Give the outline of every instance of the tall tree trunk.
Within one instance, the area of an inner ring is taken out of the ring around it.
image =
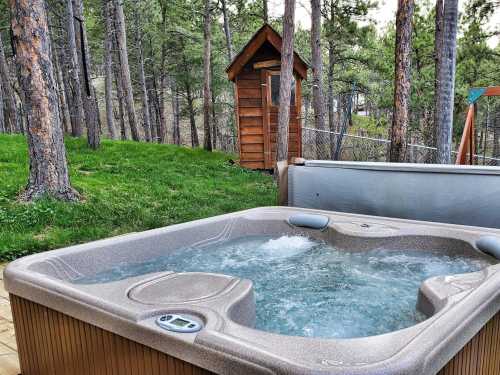
[[[172,133],[173,143],[176,145],[180,145],[181,142],[180,137],[180,115],[179,98],[179,94],[177,84],[172,78],[170,81],[171,92],[172,114]]]
[[[102,124],[101,120],[100,113],[99,103],[97,95],[97,91],[94,85],[92,83],[91,89],[92,87],[92,93],[93,107],[96,115],[97,121],[97,130],[99,133],[99,140],[102,133]]]
[[[229,22],[229,18],[226,4],[226,0],[221,0],[222,5],[223,21],[224,33],[225,31],[226,45],[227,51],[228,63],[231,63],[233,59],[234,55],[231,30]]]
[[[72,0],[66,0],[66,20],[68,44],[68,55],[67,53],[70,76],[72,123],[72,135],[75,137],[79,137],[83,135],[84,119],[84,114],[82,94],[80,78],[80,66],[78,62],[78,55],[76,43],[76,38],[73,7]]]
[[[158,143],[166,143],[166,129],[165,106],[165,100],[166,78],[165,68],[166,62],[166,57],[167,53],[166,48],[166,44],[163,42],[162,46],[160,67],[159,88],[157,86],[158,106],[159,117],[160,121],[158,131]]]
[[[283,35],[280,78],[279,103],[278,123],[277,146],[277,161],[284,161],[288,160],[288,143],[289,123],[290,111],[291,89],[293,74],[293,54],[294,32],[295,6],[295,0],[285,0],[285,8],[283,20]]]
[[[227,63],[229,64],[233,61],[234,55],[233,44],[233,40],[231,32],[231,27],[229,23],[229,16],[227,11],[226,0],[222,0],[222,13],[224,20],[224,32],[226,36],[227,58]],[[231,134],[236,138],[236,128],[238,121],[238,109],[234,104],[233,116],[231,119],[230,128],[231,126]],[[235,98],[235,93],[234,88],[230,92],[231,102],[235,103],[234,96]]]
[[[231,29],[229,21],[229,17],[226,4],[226,0],[222,0],[222,10],[223,14],[224,30],[226,39],[227,55],[228,64],[230,64],[234,58],[234,54],[232,38]],[[237,130],[236,132],[237,116],[237,109],[235,104],[233,114],[230,121],[230,127],[232,136],[236,138]],[[235,103],[234,96],[234,90],[230,90],[230,96],[231,102]]]
[[[500,158],[500,105],[497,105],[496,110],[495,117],[493,123],[493,151],[492,156],[495,158]],[[494,161],[494,163],[493,164],[497,166],[500,165],[500,161]]]
[[[325,130],[324,108],[323,85],[323,67],[321,43],[321,0],[311,0],[311,44],[312,60],[311,58],[313,78],[312,83],[314,116],[315,128],[321,130]],[[322,141],[324,134],[317,131],[316,138],[316,147],[319,159],[325,156],[325,146]]]
[[[394,105],[394,109],[391,132],[391,140],[389,158],[390,162],[404,162],[406,159],[406,135],[409,124],[409,111],[411,88],[411,50],[412,20],[414,8],[414,4],[413,0],[398,0],[398,8],[396,18],[396,36],[395,59]]]
[[[82,86],[81,84],[85,118],[87,127],[87,142],[89,147],[96,150],[100,145],[100,131],[99,116],[94,95],[94,90],[91,77],[90,78],[91,68],[91,62],[85,25],[82,0],[73,0],[75,20],[75,28],[77,31],[77,37],[76,39],[80,46],[79,53],[79,60]]]
[[[152,141],[160,143],[161,126],[161,120],[158,95],[157,84],[158,81],[157,74],[154,63],[155,59],[153,47],[151,38],[149,40],[149,53],[151,64],[148,65],[150,72],[150,78],[148,79],[149,87],[149,94],[151,113],[154,113],[154,121],[152,121],[151,128]]]
[[[215,95],[212,95],[212,101],[211,105],[212,115],[212,135],[213,149],[217,149],[217,144],[218,138],[220,134],[218,127],[218,121],[216,112],[216,108]],[[220,147],[220,143],[219,141],[219,145]]]
[[[140,140],[137,124],[132,84],[129,67],[125,19],[123,9],[122,0],[114,0],[115,9],[116,33],[116,37],[118,46],[118,50],[120,58],[121,71],[123,86],[124,96],[132,138],[135,142]]]
[[[436,0],[435,13],[435,29],[434,52],[435,69],[434,84],[434,108],[433,129],[427,135],[426,144],[429,146],[436,146],[437,135],[439,120],[441,117],[441,109],[438,105],[438,97],[441,90],[440,72],[442,63],[443,41],[444,15],[444,0]],[[435,162],[438,156],[433,154],[433,158],[429,161]]]
[[[103,0],[103,5],[105,24],[104,51],[105,83],[105,95],[106,117],[107,127],[110,138],[114,140],[117,139],[116,129],[114,124],[113,103],[113,91],[112,84],[113,80],[112,61],[112,51],[114,30],[113,29],[112,16],[114,13],[112,0]]]
[[[25,102],[28,119],[28,144],[30,164],[29,178],[27,186],[19,198],[30,201],[46,195],[65,200],[78,200],[79,194],[70,186],[62,128],[60,123],[58,102],[55,90],[55,82],[51,54],[50,42],[44,0],[10,0],[10,5],[12,18],[11,23],[13,34],[17,63],[20,67],[20,85],[25,94]]]
[[[328,56],[329,60],[328,69],[328,117],[330,136],[330,155],[332,159],[335,151],[336,140],[335,133],[334,135],[335,130],[334,111],[335,110],[334,105],[334,78],[335,56],[334,43],[331,39],[327,42],[329,43],[328,50]],[[332,35],[330,38],[334,37]]]
[[[147,80],[148,94],[150,114],[151,130],[151,138],[152,142],[158,142],[158,129],[160,125],[159,120],[159,116],[157,104],[156,88],[155,84],[156,80],[155,74],[153,69],[152,74]]]
[[[211,15],[211,0],[205,0],[204,15],[204,38],[203,61],[204,84],[203,91],[203,100],[204,98],[203,107],[204,133],[204,149],[208,151],[212,151],[211,128],[211,89]]]
[[[115,66],[117,67],[114,70],[115,79],[115,83],[117,91],[118,109],[119,120],[120,126],[120,132],[121,140],[127,140],[128,138],[125,119],[125,108],[124,93],[123,86],[122,77],[120,73],[121,70],[120,65],[120,60],[118,57]]]
[[[186,92],[188,107],[189,117],[190,123],[191,141],[192,148],[199,147],[199,139],[197,130],[196,125],[194,105],[189,80],[186,80]]]
[[[136,8],[135,20],[136,42],[138,61],[139,75],[142,93],[143,126],[146,141],[149,142],[151,141],[151,135],[150,130],[151,126],[150,122],[149,107],[145,76],[144,63],[144,55],[142,41],[142,33],[140,29],[139,20],[139,10],[140,9]]]
[[[148,101],[148,105],[150,116],[150,131],[151,139],[152,143],[157,141],[157,134],[156,132],[158,121],[156,113],[156,109],[154,93],[154,86],[151,81],[155,79],[154,77],[146,79],[147,87]]]
[[[166,130],[165,125],[165,121],[164,100],[162,95],[160,99],[159,90],[157,84],[158,81],[155,76],[153,80],[153,97],[155,105],[155,108],[157,116],[156,132],[157,136],[157,143],[164,143]],[[160,85],[162,81],[160,78]]]
[[[181,116],[180,107],[180,95],[178,86],[176,85],[175,99],[176,113],[177,118],[176,121],[176,129],[175,127],[176,135],[175,144],[177,145],[181,145],[182,143],[180,127],[180,120]]]
[[[166,77],[167,50],[166,41],[163,41],[161,47],[161,55],[159,77],[159,87],[157,87],[157,83],[155,81],[158,110],[159,125],[158,130],[158,142],[162,143],[166,142],[166,129],[165,106]],[[163,1],[159,1],[161,9],[162,32],[165,36],[167,33],[167,7],[168,1],[164,0]]]
[[[263,19],[264,23],[268,23],[269,22],[268,15],[268,1],[266,0],[262,0],[263,10]]]
[[[2,86],[4,99],[6,104],[4,113],[5,123],[4,128],[11,132],[19,131],[19,127],[18,123],[16,103],[15,101],[14,90],[12,89],[10,75],[6,59],[3,45],[2,40],[0,34],[0,79]],[[0,104],[4,104],[0,102]]]
[[[4,98],[3,91],[2,82],[0,79],[0,133],[4,133],[6,132],[6,128],[5,123],[6,123],[4,115]]]
[[[336,143],[335,128],[335,116],[334,114],[335,110],[334,106],[335,102],[334,95],[334,79],[335,57],[335,44],[334,40],[335,36],[334,28],[335,22],[335,7],[334,0],[330,0],[330,15],[328,23],[328,96],[328,117],[330,136],[330,158],[333,159],[335,154]]]
[[[69,71],[67,62],[69,61],[68,52],[66,46],[67,45],[63,45],[53,51],[58,54],[59,68],[59,72],[62,79],[62,83],[60,87],[64,90],[64,95],[66,99],[69,121],[68,127],[66,130],[66,134],[72,134],[73,130],[73,120],[72,115],[74,111],[72,100],[71,75]]]
[[[63,128],[65,133],[69,133],[71,129],[71,117],[68,105],[62,70],[60,64],[58,53],[55,51],[53,52],[54,58],[54,67],[56,72],[58,95],[60,103],[61,113],[61,117]]]
[[[216,97],[215,93],[214,82],[212,78],[210,83],[211,87],[211,109],[212,129],[211,134],[213,149],[217,149],[217,143],[219,131],[218,126],[218,122],[216,110]],[[212,60],[214,55],[211,55],[210,72],[210,76],[214,78],[214,65]]]
[[[436,51],[436,55],[439,55],[439,64],[438,75],[439,85],[435,101],[435,105],[437,109],[437,162],[443,164],[447,164],[451,163],[451,155],[453,124],[454,96],[455,82],[456,52],[456,41],[458,18],[458,0],[444,0],[443,26],[443,33],[442,38],[441,51]]]

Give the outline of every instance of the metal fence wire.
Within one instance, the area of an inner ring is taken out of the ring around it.
[[[375,162],[382,162],[387,161],[388,151],[389,153],[390,140],[381,138],[377,138],[359,134],[344,133],[341,137],[341,133],[307,127],[302,127],[302,151],[303,157],[307,159],[324,160],[374,161]],[[435,147],[431,147],[419,144],[407,143],[407,161],[411,163],[432,163],[436,156],[437,151]],[[500,158],[489,156],[485,152],[475,155],[477,164],[492,165],[500,165]],[[339,144],[340,146],[337,159],[335,156]],[[452,152],[453,159],[455,159],[457,152]]]

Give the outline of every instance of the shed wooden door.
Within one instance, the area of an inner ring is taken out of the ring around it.
[[[278,127],[279,97],[280,71],[274,70],[262,70],[263,89],[262,98],[262,106],[264,110],[263,123],[265,148],[264,146],[266,168],[273,168],[276,161],[276,147]],[[289,161],[294,157],[299,157],[301,153],[300,144],[301,146],[300,111],[300,107],[301,99],[300,94],[301,82],[295,78],[292,89],[292,95],[290,109],[289,130],[288,149]]]

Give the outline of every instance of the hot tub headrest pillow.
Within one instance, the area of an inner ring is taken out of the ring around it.
[[[483,252],[488,254],[500,260],[500,238],[493,236],[481,236],[476,242],[476,244],[477,248]]]
[[[291,215],[288,219],[289,224],[300,227],[303,227],[315,229],[323,229],[327,226],[329,221],[329,217],[323,215],[313,214],[305,214],[302,213],[298,214]]]

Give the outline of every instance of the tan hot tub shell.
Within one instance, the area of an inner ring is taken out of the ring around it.
[[[5,285],[11,296],[21,366],[23,375],[40,374],[279,374],[388,374],[479,374],[498,375],[500,371],[500,268],[498,261],[476,249],[476,241],[483,236],[500,236],[500,230],[432,223],[295,208],[271,207],[250,210],[67,248],[30,256],[11,263],[5,271]],[[430,317],[417,325],[378,336],[350,339],[330,339],[284,336],[254,329],[255,307],[251,281],[224,275],[197,273],[186,274],[169,271],[138,276],[103,284],[75,284],[73,280],[107,269],[120,262],[138,263],[186,246],[203,246],[247,235],[298,233],[327,241],[340,248],[355,248],[360,252],[378,246],[397,249],[418,249],[424,251],[438,248],[451,253],[467,253],[481,258],[490,265],[475,273],[437,277],[426,280],[419,291],[419,305]],[[197,317],[204,322],[204,328],[198,333],[175,333],[163,330],[155,324],[155,318],[166,312],[183,312]],[[323,230],[300,228],[288,224],[287,219],[295,213],[311,213],[329,216],[329,226]],[[174,293],[162,293],[165,285],[176,285]]]

